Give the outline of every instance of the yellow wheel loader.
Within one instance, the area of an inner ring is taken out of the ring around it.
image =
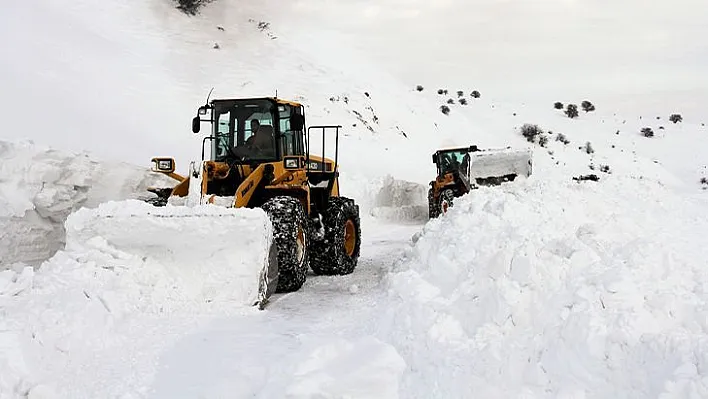
[[[202,161],[191,163],[186,177],[175,173],[175,160],[168,157],[152,158],[152,170],[166,175],[177,181],[173,187],[148,189],[157,196],[149,200],[154,206],[220,206],[228,208],[256,208],[264,210],[272,224],[272,243],[270,260],[265,262],[258,281],[251,281],[258,286],[258,304],[262,306],[274,292],[290,292],[299,290],[305,281],[309,269],[319,275],[340,275],[352,273],[356,267],[360,253],[361,237],[359,208],[354,200],[341,196],[339,187],[338,152],[340,126],[311,126],[306,128],[304,107],[299,103],[272,97],[238,99],[215,99],[198,108],[191,127],[194,133],[200,133],[202,123],[210,123],[209,135],[202,140]],[[311,134],[321,134],[322,154],[316,155],[311,154]],[[328,133],[334,133],[334,159],[324,158]],[[231,240],[237,246],[241,237],[215,237],[220,233],[216,230],[214,240]],[[207,148],[212,155],[205,158]],[[185,234],[190,226],[184,225]]]
[[[429,183],[428,200],[429,216],[430,220],[446,213],[453,204],[454,199],[482,186],[494,186],[514,181],[518,176],[529,177],[532,173],[533,160],[531,150],[515,150],[509,147],[502,149],[479,149],[475,144],[468,147],[448,148],[437,150],[432,156],[432,161],[436,165],[437,177]]]

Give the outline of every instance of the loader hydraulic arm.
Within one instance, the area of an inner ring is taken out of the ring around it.
[[[264,179],[266,175],[270,175],[272,180],[272,172],[273,166],[266,163],[257,166],[244,180],[239,186],[236,191],[234,202],[234,206],[238,208],[241,207],[246,207],[249,203],[254,193],[258,187],[264,185]]]

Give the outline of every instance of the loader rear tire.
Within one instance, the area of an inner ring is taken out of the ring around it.
[[[316,275],[342,275],[351,274],[356,267],[360,253],[361,235],[359,208],[352,199],[341,197],[330,197],[327,209],[323,218],[324,232],[324,238],[320,240],[311,240],[310,266]]]
[[[278,252],[277,257],[278,264],[277,277],[277,287],[275,292],[279,293],[296,291],[300,289],[305,282],[308,269],[309,235],[307,227],[307,219],[301,202],[295,198],[286,196],[279,196],[268,200],[261,208],[268,214],[273,226],[273,240]]]

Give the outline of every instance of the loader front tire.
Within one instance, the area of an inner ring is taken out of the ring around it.
[[[428,192],[428,201],[429,215],[429,219],[433,219],[439,216],[440,212],[439,211],[439,207],[435,200],[434,196],[434,192],[433,188],[430,188]]]
[[[305,282],[308,269],[309,235],[306,216],[301,202],[295,198],[286,196],[272,198],[262,205],[262,209],[268,214],[273,226],[273,240],[277,250],[278,269],[277,274],[277,287],[275,292],[280,293],[296,291],[300,289]]]
[[[356,267],[360,253],[361,235],[359,208],[352,199],[341,197],[330,197],[327,209],[323,218],[324,236],[322,240],[311,240],[310,266],[316,275],[342,275],[351,274]]]
[[[438,211],[441,216],[447,213],[449,209],[453,206],[453,202],[455,197],[454,193],[452,189],[446,189],[441,192],[439,199]]]

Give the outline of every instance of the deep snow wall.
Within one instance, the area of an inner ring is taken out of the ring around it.
[[[9,268],[15,261],[36,266],[53,255],[65,242],[64,221],[71,212],[83,207],[94,207],[105,201],[126,199],[153,195],[145,191],[148,186],[171,182],[163,176],[151,173],[149,169],[125,163],[100,161],[84,153],[72,153],[36,146],[30,142],[19,142],[0,141],[0,270]]]
[[[708,396],[708,250],[703,239],[708,228],[706,196],[681,196],[655,180],[624,176],[606,176],[598,183],[532,179],[514,186],[480,189],[458,200],[447,215],[429,222],[387,279],[393,306],[381,316],[382,334],[395,345],[410,367],[402,388],[405,397],[462,397],[470,391],[482,397],[663,397],[670,398]]]

